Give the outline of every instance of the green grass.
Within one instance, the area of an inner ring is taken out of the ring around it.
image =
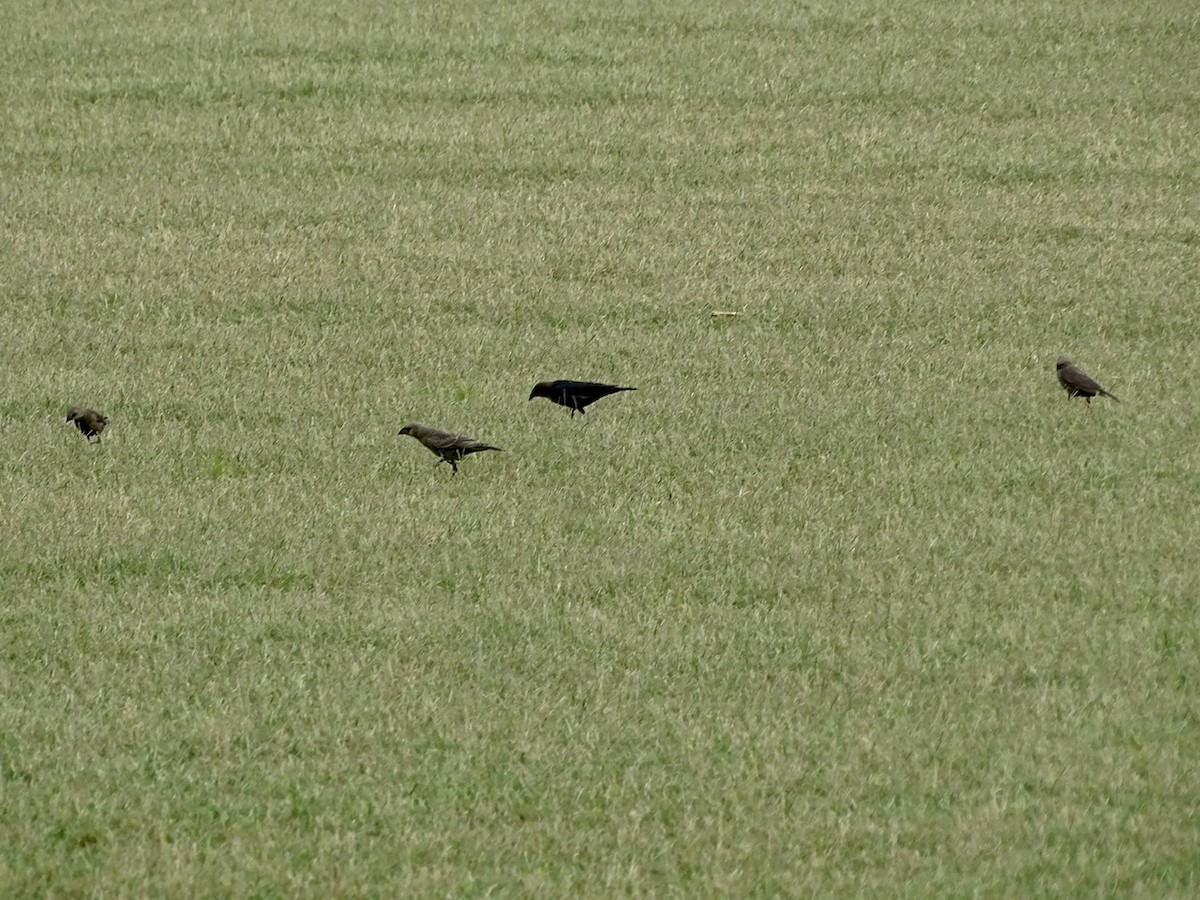
[[[0,180],[0,413],[0,894],[7,896],[1195,896],[1200,878],[1200,596],[1196,318],[1200,114],[1194,58],[1200,19],[1190,3],[733,3],[267,4],[188,6],[147,2],[14,6],[0,35],[3,176]],[[506,449],[466,459],[458,478],[397,428],[412,420],[466,432]],[[638,386],[578,417],[527,394],[537,379],[585,377]],[[1125,402],[1068,403],[1052,372],[1064,352]],[[112,417],[101,446],[89,446],[62,418],[78,402]]]

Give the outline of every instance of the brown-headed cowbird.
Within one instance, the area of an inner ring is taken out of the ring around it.
[[[1090,399],[1098,394],[1111,398],[1115,401],[1120,402],[1116,396],[1103,389],[1097,382],[1077,367],[1067,357],[1060,357],[1056,364],[1056,371],[1058,380],[1061,385],[1068,393],[1068,398],[1081,397],[1090,405]]]
[[[539,397],[544,397],[559,405],[570,408],[572,418],[576,412],[585,413],[585,407],[610,394],[623,391],[637,390],[633,387],[623,387],[600,383],[562,379],[548,382],[540,382],[533,387],[529,400]]]
[[[497,451],[502,449],[462,435],[456,434],[421,424],[411,423],[403,427],[397,434],[412,436],[443,461],[451,465],[453,475],[458,472],[457,462],[472,453],[490,450]]]
[[[86,407],[74,406],[69,409],[65,422],[73,423],[90,442],[94,436],[98,444],[100,441],[100,435],[108,423],[108,418],[94,410]]]

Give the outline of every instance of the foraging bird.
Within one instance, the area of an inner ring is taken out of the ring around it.
[[[1115,401],[1120,402],[1116,396],[1103,389],[1097,382],[1077,367],[1067,357],[1062,357],[1057,361],[1056,370],[1058,381],[1067,392],[1069,398],[1083,397],[1090,406],[1090,399],[1098,394],[1111,398]]]
[[[397,435],[408,435],[415,438],[433,453],[452,466],[453,474],[458,472],[457,462],[472,453],[490,450],[502,452],[500,448],[463,436],[421,424],[411,423],[401,428]]]
[[[623,391],[637,390],[633,387],[622,387],[600,383],[561,379],[550,382],[540,382],[533,387],[529,400],[539,397],[544,397],[559,405],[570,408],[572,418],[576,412],[585,413],[585,407],[610,394]]]
[[[96,411],[86,407],[73,406],[69,409],[65,421],[74,424],[90,442],[94,436],[98,444],[100,441],[100,435],[108,423],[108,418]]]

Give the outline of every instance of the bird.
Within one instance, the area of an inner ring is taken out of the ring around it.
[[[1068,393],[1068,398],[1083,397],[1090,406],[1090,399],[1098,394],[1108,397],[1120,403],[1119,398],[1105,390],[1093,379],[1077,367],[1066,357],[1060,357],[1056,364],[1056,373],[1059,382]]]
[[[418,423],[410,423],[401,428],[397,435],[411,435],[433,453],[452,466],[452,474],[457,474],[458,468],[457,463],[469,454],[489,450],[502,452],[500,448],[487,444],[469,437],[453,433]]]
[[[87,439],[89,443],[93,437],[100,443],[100,435],[108,423],[107,417],[96,411],[87,407],[73,406],[68,411],[65,421],[74,424]]]
[[[544,397],[559,405],[569,408],[573,417],[576,411],[585,414],[585,407],[604,397],[617,392],[637,390],[633,387],[623,387],[601,383],[561,379],[547,382],[545,381],[535,384],[529,396],[529,400],[539,397]]]

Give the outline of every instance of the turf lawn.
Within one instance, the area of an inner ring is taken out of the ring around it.
[[[1,37],[0,422],[0,896],[1191,896],[1200,892],[1200,310],[1199,13],[1191,0],[808,2],[236,2],[97,1],[7,5]],[[398,428],[411,420],[464,432],[505,449],[466,460],[458,477]],[[577,416],[527,394],[535,381],[564,376],[637,386]],[[1122,400],[1069,401],[1052,372],[1064,352]],[[112,418],[98,446],[62,421],[77,402]]]

